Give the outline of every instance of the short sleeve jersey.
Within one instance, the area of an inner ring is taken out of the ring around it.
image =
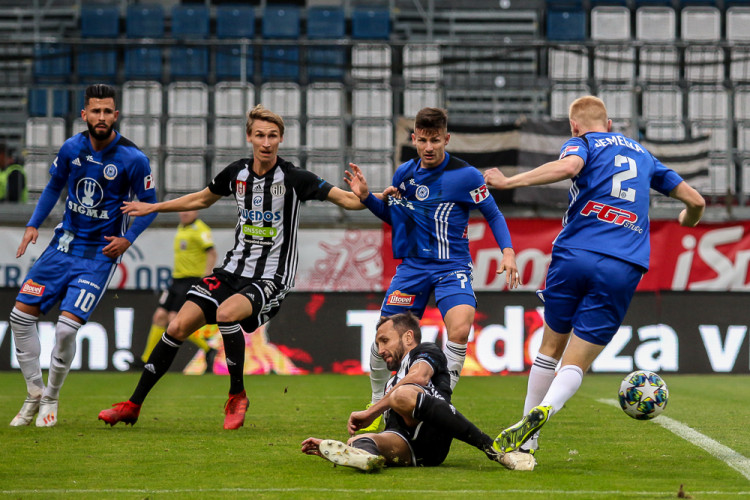
[[[235,245],[227,253],[221,266],[225,271],[247,278],[276,280],[289,287],[293,286],[298,262],[297,242],[300,202],[308,200],[325,200],[333,186],[311,172],[298,168],[279,157],[275,166],[263,176],[258,176],[252,169],[252,159],[241,159],[229,165],[214,178],[208,187],[214,194],[234,197],[237,204],[238,220],[235,230]]]
[[[395,258],[417,258],[440,262],[450,260],[454,262],[471,263],[467,233],[470,211],[486,205],[488,210],[499,211],[494,200],[489,194],[482,175],[477,169],[464,161],[446,153],[446,158],[439,166],[428,169],[420,167],[420,159],[413,159],[399,166],[393,177],[392,184],[400,191],[401,199],[389,197],[388,203],[393,229],[393,253]]]
[[[569,139],[562,147],[560,158],[572,155],[580,156],[585,164],[573,181],[569,194],[569,205],[563,221],[563,229],[554,241],[555,246],[587,250],[618,258],[648,269],[650,252],[649,223],[650,188],[667,195],[683,180],[678,174],[665,166],[637,142],[618,133],[600,133],[596,132]]]
[[[450,404],[452,392],[450,385],[450,375],[448,370],[446,357],[442,351],[435,343],[429,342],[422,342],[408,353],[403,359],[397,373],[391,377],[386,386],[385,393],[387,393],[402,379],[408,374],[411,367],[420,362],[427,362],[433,368],[433,373],[428,385],[435,388],[438,392]]]
[[[82,132],[68,139],[60,149],[50,168],[50,175],[67,181],[67,198],[62,222],[57,226],[50,246],[72,255],[99,260],[112,260],[100,251],[109,243],[104,236],[123,236],[128,228],[130,217],[122,213],[121,208],[124,201],[130,201],[136,196],[141,202],[156,203],[155,187],[148,159],[133,143],[116,132],[116,138],[102,151],[94,151],[91,145],[88,132]]]
[[[197,219],[190,224],[185,225],[179,224],[175,235],[173,247],[174,251],[174,267],[172,275],[174,279],[197,277],[202,277],[206,270],[207,255],[206,254],[207,250],[214,247],[211,230],[209,226],[199,219]]]

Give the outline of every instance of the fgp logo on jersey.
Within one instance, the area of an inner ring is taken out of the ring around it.
[[[398,289],[388,296],[387,305],[400,306],[408,307],[413,305],[415,300],[415,295],[401,293]]]
[[[90,217],[100,219],[109,219],[108,211],[95,209],[101,202],[103,198],[103,189],[95,179],[86,177],[79,180],[76,186],[75,194],[77,203],[70,199],[68,199],[67,207],[72,211]]]
[[[487,188],[485,183],[481,186],[471,191],[470,192],[471,197],[475,204],[479,203],[486,199],[490,195]]]
[[[636,214],[626,210],[590,200],[580,212],[584,216],[588,216],[593,213],[597,214],[597,218],[602,221],[622,226],[626,224],[631,225],[635,223],[638,218]]]
[[[35,282],[30,279],[28,279],[21,287],[20,293],[25,294],[37,296],[42,296],[46,286]]]

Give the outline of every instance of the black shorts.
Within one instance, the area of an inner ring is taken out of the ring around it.
[[[219,305],[233,295],[240,294],[249,299],[252,305],[252,314],[239,323],[245,332],[251,332],[267,322],[278,313],[283,300],[290,289],[277,281],[265,279],[257,279],[240,277],[222,270],[216,270],[213,274],[200,279],[190,290],[187,295],[187,299],[197,304],[203,311],[207,324],[216,324],[216,311]]]
[[[393,410],[389,410],[386,415],[386,424],[383,432],[390,432],[398,434],[408,443],[412,453],[412,465],[421,466],[436,466],[443,463],[449,452],[452,441],[452,437],[436,427],[425,422],[421,422],[414,428],[407,426],[402,417]],[[419,386],[426,394],[444,399],[433,387]]]
[[[186,300],[186,295],[193,285],[199,282],[201,278],[197,277],[191,277],[189,278],[183,278],[173,279],[171,284],[168,289],[163,291],[159,299],[159,306],[165,309],[169,312],[178,312]]]

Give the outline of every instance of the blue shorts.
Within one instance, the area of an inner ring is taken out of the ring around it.
[[[575,249],[554,248],[546,280],[546,289],[538,292],[544,303],[544,319],[548,326],[556,332],[564,334],[574,331],[577,336],[593,344],[606,345],[617,332],[622,323],[637,286],[645,270],[634,264],[598,253]]]
[[[49,246],[34,264],[25,278],[16,300],[25,304],[39,307],[43,315],[50,311],[57,302],[61,300],[60,309],[87,321],[106,290],[109,282],[116,268],[116,262],[90,259],[68,255]]]
[[[424,312],[432,292],[434,291],[437,306],[443,316],[452,308],[458,305],[469,305],[475,308],[477,304],[472,285],[473,277],[471,264],[451,264],[447,266],[422,267],[403,262],[397,266],[396,273],[392,279],[381,308],[381,316],[388,316],[409,311],[421,318]]]

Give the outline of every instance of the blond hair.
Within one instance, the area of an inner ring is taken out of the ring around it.
[[[270,122],[278,126],[281,136],[283,137],[285,128],[284,126],[284,122],[281,116],[267,109],[260,104],[259,104],[247,112],[246,133],[250,136],[252,129],[253,122],[257,120]]]
[[[607,127],[608,123],[607,111],[604,103],[600,98],[593,96],[583,96],[573,101],[570,106],[569,111],[569,119],[574,121],[583,127],[588,128],[594,128],[600,126]]]

